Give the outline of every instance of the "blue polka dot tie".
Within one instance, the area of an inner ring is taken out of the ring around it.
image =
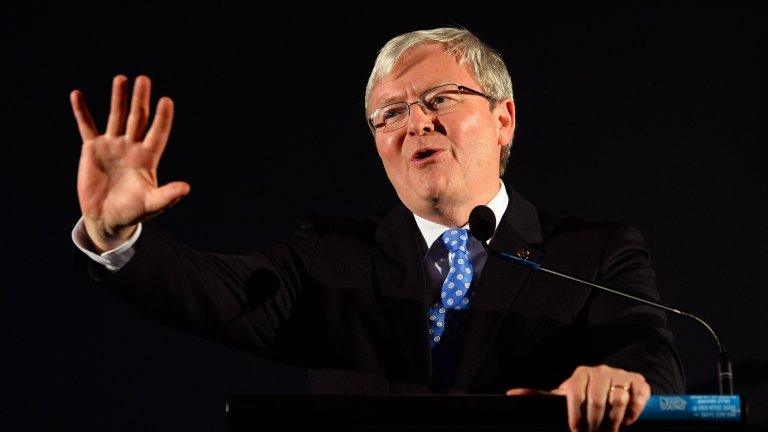
[[[440,298],[430,306],[429,311],[430,329],[429,327],[430,344],[433,349],[438,344],[446,327],[446,311],[468,309],[470,299],[467,295],[473,278],[473,269],[468,254],[467,243],[469,235],[467,230],[457,228],[445,231],[441,237],[442,243],[448,251],[449,263],[448,273],[443,283]]]

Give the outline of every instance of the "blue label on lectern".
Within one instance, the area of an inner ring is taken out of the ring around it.
[[[663,420],[714,421],[739,421],[741,417],[741,405],[739,396],[711,395],[652,395],[640,417],[640,420]]]

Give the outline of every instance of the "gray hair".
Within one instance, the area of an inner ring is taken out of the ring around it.
[[[480,91],[486,94],[491,100],[491,108],[504,99],[513,99],[513,92],[511,79],[502,57],[497,52],[466,29],[454,28],[436,28],[438,29],[414,31],[397,36],[386,43],[379,53],[377,57],[366,87],[365,96],[365,108],[366,116],[370,108],[370,98],[373,87],[379,83],[390,74],[398,61],[408,50],[418,45],[429,44],[443,44],[446,54],[457,56],[460,64],[468,64],[471,70],[481,87]],[[503,175],[507,165],[512,141],[502,148],[500,159],[500,169],[499,176]]]

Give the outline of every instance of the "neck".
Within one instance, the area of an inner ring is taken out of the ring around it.
[[[437,198],[426,202],[413,212],[423,218],[447,227],[463,227],[468,223],[469,215],[474,208],[479,205],[485,205],[489,203],[499,191],[499,187],[503,187],[500,181],[492,188],[487,188],[485,192],[481,194],[476,194],[469,199],[463,200],[452,200]]]

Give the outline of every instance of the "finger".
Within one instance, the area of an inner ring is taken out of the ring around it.
[[[110,112],[107,124],[106,134],[112,136],[119,136],[125,134],[125,124],[128,113],[128,79],[123,75],[116,75],[113,80],[112,88]]]
[[[651,389],[643,377],[640,375],[639,379],[633,381],[631,385],[631,397],[625,414],[624,423],[626,425],[630,425],[637,421],[646,405],[651,395]]]
[[[608,396],[608,420],[610,424],[610,431],[614,432],[618,432],[625,415],[630,397],[630,383],[625,383],[617,384],[617,381],[612,381]]]
[[[143,75],[136,78],[134,85],[130,111],[127,122],[125,134],[128,142],[133,142],[142,140],[145,129],[148,121],[150,106],[151,82],[149,78]]]
[[[190,192],[190,185],[185,182],[172,182],[149,192],[145,200],[145,212],[148,214],[154,214],[164,210],[173,205]]]
[[[79,90],[75,90],[70,93],[70,100],[72,108],[78,127],[79,132],[83,141],[88,141],[98,137],[98,132],[95,123],[87,107],[83,94]]]
[[[156,158],[154,162],[156,166],[167,143],[169,137],[174,115],[174,103],[169,97],[163,97],[158,101],[157,110],[152,124],[144,141],[144,145],[149,149],[155,152]]]
[[[553,390],[553,394],[562,394],[566,395],[569,427],[572,431],[578,431],[585,420],[585,411],[584,407],[586,399],[586,391],[589,380],[589,376],[586,368],[578,367],[570,378],[561,384],[557,389]]]
[[[549,391],[535,389],[525,388],[512,388],[514,389],[509,389],[506,393],[507,396],[539,396],[552,395],[553,393]]]
[[[564,389],[560,388],[558,388],[550,391],[550,394],[554,395],[565,396],[567,395],[567,393]]]
[[[586,406],[587,414],[587,423],[589,426],[589,430],[597,430],[603,420],[605,413],[609,390],[611,384],[610,379],[605,373],[600,373],[598,367],[597,370],[590,374],[590,377],[586,392],[587,396]]]

